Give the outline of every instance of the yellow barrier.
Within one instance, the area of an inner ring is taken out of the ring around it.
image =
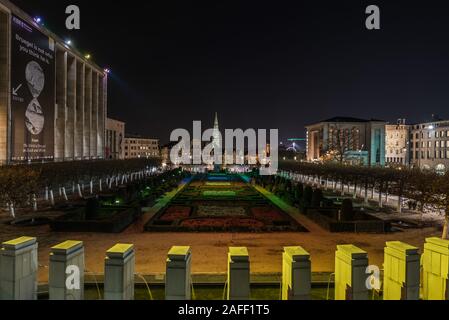
[[[424,247],[424,252],[422,258],[423,285],[422,288],[422,298],[425,300],[448,300],[449,249],[449,240],[444,240],[437,238],[427,238]]]

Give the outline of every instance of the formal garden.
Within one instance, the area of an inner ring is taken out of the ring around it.
[[[166,171],[160,171],[160,162],[156,159],[137,159],[133,160],[113,160],[83,161],[67,163],[52,163],[8,166],[0,167],[0,201],[9,212],[10,218],[6,223],[19,226],[31,226],[48,223],[53,231],[112,232],[120,232],[142,215],[142,208],[151,207],[158,198],[177,187],[181,180],[185,179],[188,174],[179,169]]]
[[[430,212],[438,212],[445,216],[445,223],[442,234],[443,238],[447,237],[449,217],[449,179],[448,174],[442,175],[435,172],[417,169],[368,167],[343,165],[330,163],[326,164],[285,161],[280,164],[280,176],[302,186],[303,194],[293,188],[290,192],[286,194],[283,185],[276,186],[274,191],[282,196],[287,201],[297,201],[297,205],[306,213],[312,211],[312,218],[318,207],[318,200],[323,192],[329,193],[333,196],[320,200],[319,212],[323,213],[320,218],[327,216],[345,220],[346,214],[341,206],[339,198],[352,198],[354,203],[361,203],[360,207],[365,208],[374,207],[377,211],[381,210],[386,211],[392,210],[401,213],[404,208],[419,211],[423,214]],[[299,192],[302,200],[304,193],[306,198],[301,201],[295,198],[295,192]],[[314,190],[318,189],[318,193],[313,201]],[[353,210],[354,217],[361,216]],[[329,205],[334,207],[329,214]],[[392,198],[396,204],[391,206]],[[348,202],[345,208],[351,208]]]
[[[294,182],[290,179],[282,176],[260,176],[256,175],[253,182],[272,193],[291,206],[298,208],[300,212],[330,232],[365,232],[382,233],[390,231],[390,224],[383,220],[370,215],[366,208],[354,206],[352,199],[341,197],[332,197],[331,194],[324,194],[322,188],[314,188],[310,185],[306,185],[300,182]]]
[[[220,231],[230,232],[245,231],[253,232],[280,231],[305,231],[307,230],[286,213],[272,203],[250,185],[239,175],[217,173],[195,175],[192,181],[149,221],[145,229],[149,231],[192,231],[197,232]]]

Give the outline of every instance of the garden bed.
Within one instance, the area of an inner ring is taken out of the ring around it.
[[[354,220],[348,221],[342,220],[338,221],[338,208],[307,208],[303,211],[309,218],[330,232],[347,232],[370,233],[385,233],[390,232],[391,228],[390,222],[377,218],[361,211],[354,211]]]
[[[307,230],[287,214],[276,207],[267,199],[246,182],[242,180],[240,176],[232,175],[215,175],[211,177],[199,176],[194,179],[165,207],[160,209],[150,220],[145,227],[145,231],[155,231],[170,232],[174,231],[185,232],[259,232],[282,231],[295,231],[306,232]],[[226,187],[222,182],[209,182],[210,178],[218,178],[225,180]]]
[[[92,218],[85,219],[86,209],[84,208],[80,208],[69,211],[64,215],[53,220],[50,224],[51,230],[59,232],[93,232],[118,233],[124,230],[138,218],[141,214],[141,206],[111,206],[109,207],[104,207],[100,208],[98,213]]]

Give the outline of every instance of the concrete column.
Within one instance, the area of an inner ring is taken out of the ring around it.
[[[134,280],[135,258],[134,246],[131,244],[117,244],[106,252],[104,279],[104,300],[134,300]]]
[[[409,245],[399,241],[394,241],[390,242],[386,242],[386,247],[384,251],[384,292],[383,296],[384,300],[419,300],[420,268],[420,257],[418,253],[418,248]]]
[[[84,159],[89,159],[91,154],[91,135],[92,113],[92,69],[85,65],[85,70],[84,93],[84,146],[83,155]]]
[[[64,160],[65,154],[65,141],[66,115],[67,93],[67,53],[61,47],[57,46],[56,49],[56,95],[55,118],[55,160],[60,161]]]
[[[97,158],[97,154],[98,136],[97,138],[98,130],[98,106],[99,90],[98,86],[99,82],[98,75],[96,71],[92,71],[92,94],[91,117],[91,131],[90,150],[90,154],[91,158]]]
[[[85,67],[84,63],[78,61],[77,64],[76,101],[76,107],[75,130],[75,159],[79,160],[83,159],[84,145],[84,117],[85,119],[84,110],[84,105],[85,101],[84,92],[85,87],[84,83],[85,79]]]
[[[106,119],[105,108],[105,83],[104,76],[100,76],[99,79],[98,90],[99,88],[98,107],[98,120],[97,143],[97,158],[104,158],[105,146],[105,123]]]
[[[10,14],[3,11],[1,6],[0,8],[0,165],[9,161],[8,141],[9,135],[9,117],[10,93],[11,92],[9,79],[10,77],[10,47],[9,49],[10,41]]]
[[[282,284],[282,300],[310,300],[311,282],[311,267],[310,254],[301,247],[297,246],[298,247],[285,247],[283,254]]]
[[[424,247],[424,251],[422,257],[423,285],[422,286],[422,298],[425,300],[449,300],[449,254],[449,240],[445,240],[438,238],[427,238]]]
[[[246,247],[229,247],[228,258],[227,292],[227,300],[248,300],[250,297],[250,264],[248,252]]]
[[[367,286],[366,285],[366,281],[367,277],[366,270],[368,266],[368,257],[366,252],[353,245],[338,245],[335,257],[335,300],[368,300],[369,295]]]
[[[168,253],[168,258],[166,262],[166,273],[165,294],[166,300],[191,300],[191,249],[187,246],[182,247],[174,245]]]
[[[50,300],[84,300],[84,251],[83,242],[79,241],[66,241],[51,248],[50,256],[49,275],[49,294]]]
[[[76,60],[73,56],[69,55],[67,59],[67,101],[66,116],[65,139],[65,156],[66,160],[74,160],[74,148],[75,130],[76,108]]]
[[[36,238],[26,237],[20,237],[20,238],[2,243],[2,247],[0,250],[0,300],[37,300],[37,281],[38,263],[37,252],[38,246]]]

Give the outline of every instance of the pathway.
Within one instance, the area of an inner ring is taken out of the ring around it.
[[[301,214],[298,208],[291,206],[286,203],[278,197],[272,193],[268,191],[262,187],[256,185],[254,188],[268,199],[282,210],[287,213],[310,232],[317,234],[327,234],[331,232],[329,232],[310,220],[305,215]]]

